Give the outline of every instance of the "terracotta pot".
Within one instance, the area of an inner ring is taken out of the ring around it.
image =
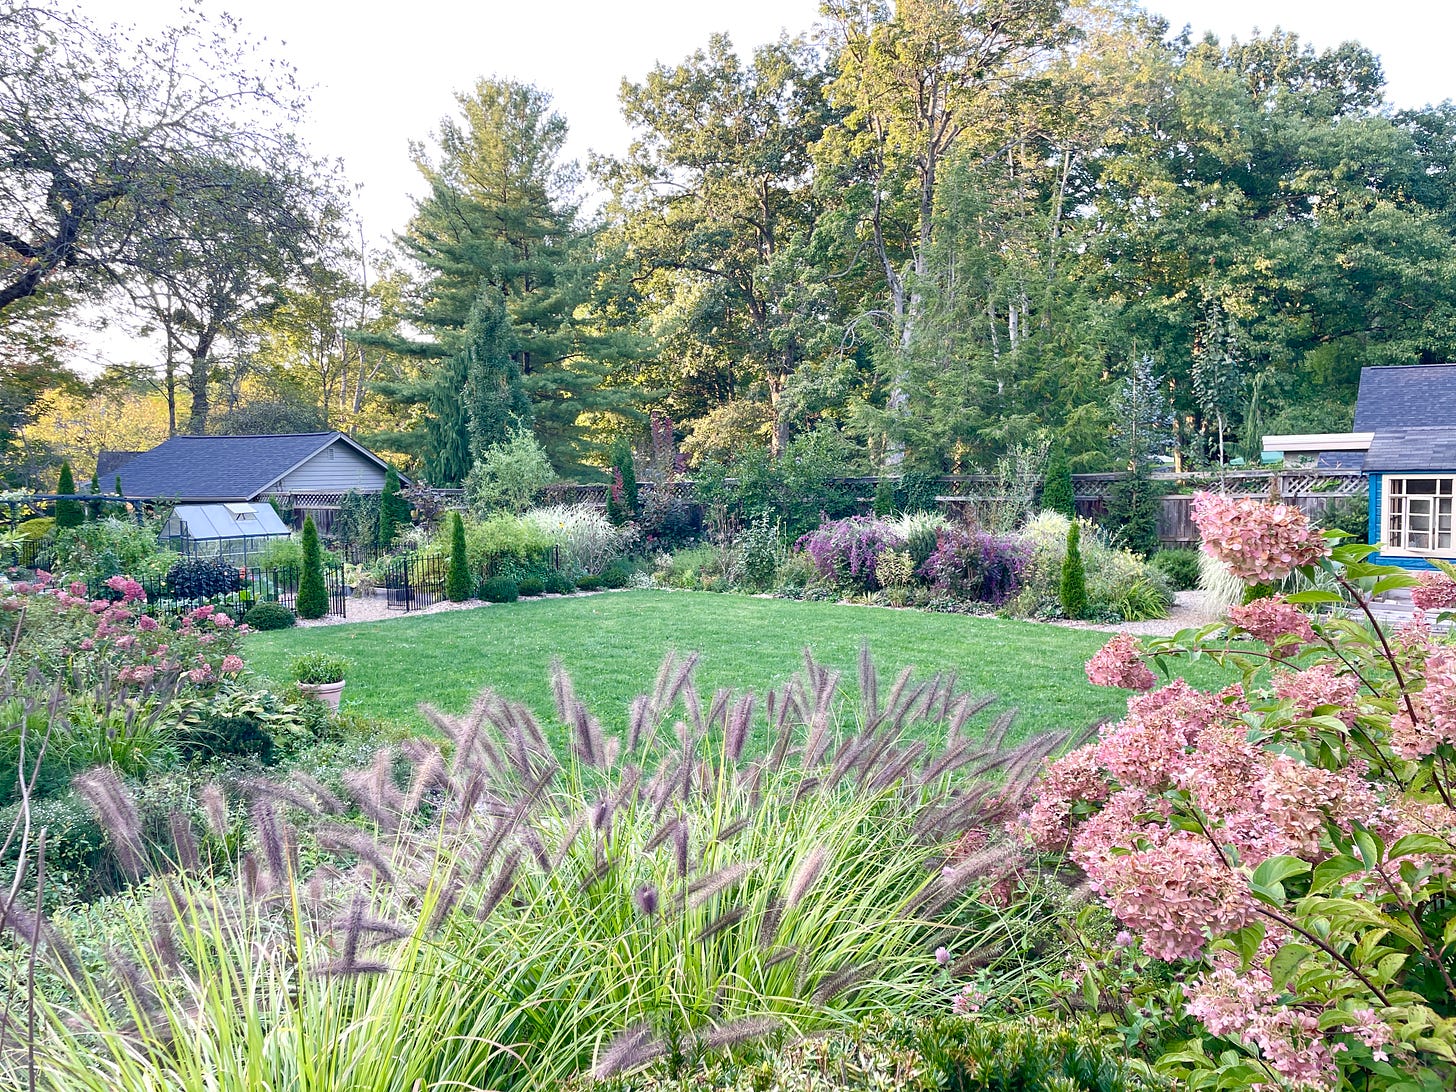
[[[323,702],[336,712],[340,706],[341,696],[345,686],[345,681],[341,680],[333,683],[315,684],[299,683],[299,690],[306,697],[314,698]]]

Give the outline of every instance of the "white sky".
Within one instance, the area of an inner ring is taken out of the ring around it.
[[[638,81],[656,62],[678,62],[716,31],[726,31],[742,53],[781,34],[805,31],[818,19],[818,0],[734,0],[725,4],[686,0],[538,0],[534,3],[473,0],[208,0],[206,8],[232,12],[254,38],[265,38],[297,69],[303,85],[314,87],[307,137],[315,154],[343,160],[348,179],[362,187],[355,203],[369,237],[386,239],[402,227],[410,213],[417,176],[407,157],[410,139],[427,139],[440,118],[453,110],[452,92],[467,88],[481,75],[496,75],[529,81],[552,93],[572,132],[569,153],[585,162],[587,151],[624,152],[629,136],[617,109],[617,89],[624,76]],[[1456,4],[1446,0],[1175,0],[1144,0],[1178,29],[1185,23],[1226,37],[1279,26],[1322,48],[1356,38],[1383,58],[1391,104],[1401,108],[1456,98],[1450,43],[1456,32]],[[92,17],[152,30],[178,17],[179,0],[76,0]],[[118,343],[99,355],[132,356]]]
[[[527,80],[552,93],[572,129],[570,152],[585,161],[586,151],[624,151],[629,138],[616,106],[621,78],[638,79],[655,63],[679,61],[716,31],[727,31],[740,51],[811,26],[818,17],[818,0],[735,0],[726,4],[686,0],[539,0],[535,3],[495,0],[361,0],[232,0],[207,7],[231,11],[254,37],[267,37],[297,69],[304,85],[314,87],[308,137],[316,154],[343,158],[348,178],[363,187],[357,204],[370,236],[386,236],[402,227],[412,208],[408,195],[417,179],[408,159],[408,141],[427,138],[439,119],[453,109],[452,92],[467,88],[482,74]],[[1197,34],[1210,29],[1222,37],[1281,26],[1320,48],[1354,38],[1376,51],[1384,61],[1392,104],[1412,107],[1456,97],[1449,43],[1456,34],[1456,5],[1449,0],[1206,0],[1146,0],[1147,7],[1166,16],[1176,28],[1190,23]],[[176,17],[178,0],[81,0],[81,7],[94,17],[151,29]]]

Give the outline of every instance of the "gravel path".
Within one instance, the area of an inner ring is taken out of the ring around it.
[[[327,614],[323,619],[309,620],[299,619],[296,624],[300,627],[315,627],[383,621],[467,609],[483,608],[495,605],[478,599],[459,603],[441,600],[429,607],[408,611],[388,609],[386,598],[382,596],[351,597],[347,603],[345,618]],[[542,595],[540,599],[568,598],[572,596],[552,595]],[[604,594],[600,592],[578,592],[573,595]]]
[[[1204,625],[1213,619],[1204,606],[1205,594],[1200,589],[1176,592],[1174,604],[1167,618],[1112,624],[1103,624],[1068,621],[1058,621],[1050,623],[1071,628],[1087,629],[1106,632],[1123,632],[1145,636],[1170,636],[1185,628]]]

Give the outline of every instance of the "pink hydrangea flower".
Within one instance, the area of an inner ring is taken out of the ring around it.
[[[216,613],[211,616],[211,621],[216,628],[224,629],[232,627],[235,623],[231,617],[224,613]]]
[[[108,588],[121,594],[123,603],[136,601],[145,597],[145,592],[141,584],[129,576],[118,575],[108,578],[105,583]]]
[[[1416,760],[1433,754],[1441,744],[1456,744],[1456,653],[1449,649],[1438,649],[1428,657],[1425,667],[1426,686],[1423,692],[1413,695],[1411,703],[1416,715],[1413,721],[1403,701],[1391,721],[1390,744],[1401,758]]]
[[[86,599],[90,593],[85,582],[76,581],[71,583],[68,590],[71,596],[77,599]]]
[[[223,674],[235,674],[243,670],[244,666],[244,662],[240,656],[230,654],[223,659],[220,669]]]
[[[1297,507],[1204,492],[1194,495],[1191,514],[1202,535],[1204,551],[1224,563],[1236,577],[1248,583],[1273,583],[1284,578],[1295,568],[1312,563],[1329,553],[1329,544]]]
[[[1174,772],[1186,766],[1188,753],[1205,727],[1236,710],[1239,703],[1228,700],[1234,695],[1205,693],[1195,689],[1180,679],[1156,691],[1129,699],[1127,718],[1104,729],[1097,753],[1098,762],[1124,787],[1133,786],[1159,792],[1172,783]]]
[[[988,999],[987,995],[974,985],[968,984],[957,994],[952,1003],[953,1012],[959,1015],[969,1015],[979,1012]]]
[[[1420,574],[1418,586],[1411,590],[1411,600],[1419,610],[1444,610],[1456,608],[1456,584],[1444,572],[1433,571]]]
[[[1214,1034],[1243,1041],[1257,1048],[1267,1064],[1293,1087],[1304,1089],[1333,1089],[1337,1077],[1336,1068],[1315,1013],[1285,1005],[1268,972],[1258,965],[1245,969],[1231,952],[1218,952],[1214,958],[1214,969],[1194,979],[1187,988],[1187,1011]]]
[[[156,619],[150,616],[144,615],[137,620],[137,628],[146,632],[150,632],[158,630],[160,626]]]
[[[1140,816],[1157,810],[1158,803],[1137,790],[1125,790],[1115,795],[1104,810],[1083,824],[1074,838],[1071,857],[1086,872],[1089,882],[1121,923],[1142,937],[1144,950],[1157,959],[1172,960],[1198,957],[1210,939],[1239,929],[1253,918],[1253,906],[1243,876],[1233,870],[1201,833],[1170,829],[1162,823],[1140,821]]]
[[[1054,851],[1065,847],[1071,834],[1072,806],[1080,801],[1103,802],[1110,796],[1111,789],[1097,759],[1098,745],[1090,744],[1070,752],[1047,765],[1043,772],[1035,804],[1021,819],[1021,830],[1037,848],[1043,851]]]
[[[211,681],[213,677],[210,667],[203,666],[189,670],[186,674],[189,680],[195,684],[202,684]]]
[[[1144,691],[1152,689],[1157,680],[1141,657],[1141,646],[1134,636],[1124,633],[1116,636],[1109,641],[1087,662],[1085,667],[1087,678],[1095,685]]]
[[[1360,684],[1358,678],[1352,674],[1340,674],[1332,664],[1324,663],[1301,671],[1278,673],[1273,680],[1273,691],[1276,697],[1292,703],[1295,716],[1303,718],[1315,715],[1317,710],[1327,709],[1353,727],[1357,710],[1356,705]]]
[[[1228,611],[1229,620],[1258,640],[1272,647],[1281,643],[1293,652],[1299,645],[1314,642],[1315,635],[1308,618],[1299,608],[1278,596],[1257,599],[1248,605],[1231,607]]]

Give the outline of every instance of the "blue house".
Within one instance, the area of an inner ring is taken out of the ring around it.
[[[1453,505],[1456,501],[1456,364],[1363,368],[1353,429],[1372,435],[1362,464],[1369,483],[1369,541],[1381,544],[1377,560],[1410,568],[1431,569],[1430,557],[1456,560],[1456,536],[1453,532]]]
[[[1266,454],[1282,458],[1288,470],[1362,470],[1369,487],[1368,540],[1380,546],[1374,560],[1415,569],[1433,569],[1429,558],[1456,559],[1456,531],[1453,527],[1453,507],[1456,503],[1456,364],[1369,367],[1362,369],[1352,432],[1263,437]]]

